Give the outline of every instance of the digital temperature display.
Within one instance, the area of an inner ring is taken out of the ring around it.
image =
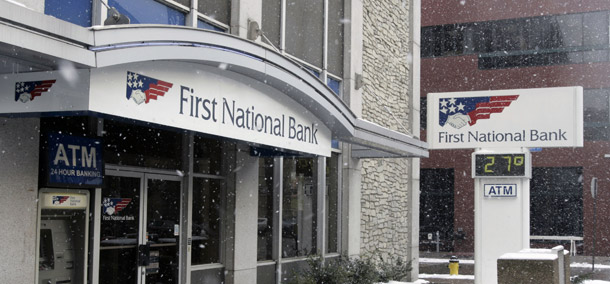
[[[526,176],[526,155],[522,153],[515,154],[475,154],[474,161],[474,168],[475,176],[480,177],[521,177]]]

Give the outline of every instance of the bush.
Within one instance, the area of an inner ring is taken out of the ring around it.
[[[337,259],[332,259],[324,261],[318,256],[310,256],[307,260],[308,267],[302,271],[292,271],[293,275],[292,280],[288,283],[297,284],[343,284],[347,283],[360,284],[370,284],[380,282],[387,282],[391,280],[400,281],[407,280],[408,274],[411,270],[411,263],[398,258],[393,258],[388,263],[381,257],[365,257],[355,258],[341,257]]]

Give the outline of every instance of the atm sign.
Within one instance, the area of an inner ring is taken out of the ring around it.
[[[49,184],[62,185],[69,185],[82,187],[101,186],[103,179],[102,146],[101,140],[82,137],[77,137],[53,133],[48,135],[48,178]]]
[[[515,184],[484,184],[484,196],[487,197],[517,197],[517,185]]]

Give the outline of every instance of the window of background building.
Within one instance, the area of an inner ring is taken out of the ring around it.
[[[316,180],[317,166],[316,159],[312,158],[284,158],[283,167],[282,234],[282,257],[287,258],[301,256],[305,256],[316,253],[317,229],[317,184]]]
[[[450,251],[453,249],[454,229],[454,169],[421,169],[420,220],[420,249],[425,250],[432,251],[436,250],[436,233],[438,232],[440,241],[439,248],[444,251]],[[433,239],[429,240],[429,234],[432,234]]]
[[[491,69],[596,62],[602,62],[610,60],[608,54],[610,50],[609,37],[609,12],[605,11],[555,15],[494,21],[433,26],[422,27],[422,57],[430,57],[475,54],[479,54],[479,69]]]
[[[532,172],[530,200],[531,200],[530,213],[530,217],[531,235],[544,236],[583,236],[583,181],[582,179],[583,169],[579,167],[560,167],[556,168],[533,168]]]

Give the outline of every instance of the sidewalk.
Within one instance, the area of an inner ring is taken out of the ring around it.
[[[474,284],[474,258],[472,253],[456,253],[456,254],[445,252],[436,253],[434,252],[420,252],[420,260],[419,267],[420,279],[429,281],[432,284]],[[570,256],[571,268],[570,275],[575,276],[579,275],[589,277],[586,279],[597,280],[602,280],[610,282],[610,257],[595,257],[595,272],[592,271],[592,256]],[[448,261],[452,255],[456,255],[460,261],[459,276],[449,276]]]

